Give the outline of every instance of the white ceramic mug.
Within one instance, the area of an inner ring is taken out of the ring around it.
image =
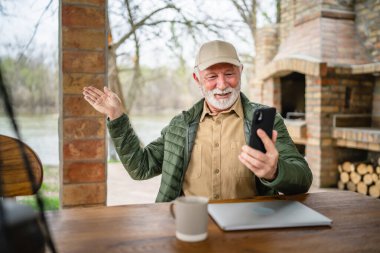
[[[208,213],[207,208],[208,202],[208,198],[204,197],[192,196],[184,196],[176,199],[170,206],[170,210],[172,215],[175,219],[176,227],[176,237],[180,240],[190,242],[195,242],[204,240],[207,238],[208,222]]]

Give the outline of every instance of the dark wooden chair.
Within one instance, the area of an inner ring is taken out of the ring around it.
[[[32,195],[36,193],[42,185],[43,175],[43,168],[40,160],[37,154],[27,145],[17,139],[8,136],[0,135],[0,180],[2,191],[1,197],[10,197]],[[35,178],[36,189],[33,190],[22,156],[19,143],[24,146],[33,174]]]

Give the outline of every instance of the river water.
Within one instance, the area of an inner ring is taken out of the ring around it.
[[[58,119],[58,115],[46,115],[42,116],[21,116],[17,117],[17,121],[23,141],[31,147],[39,156],[44,165],[51,165],[55,166],[59,165],[59,142]],[[164,127],[168,124],[172,116],[131,116],[131,121],[134,128],[141,141],[146,144],[159,137],[162,129]],[[8,118],[4,116],[0,116],[0,134],[15,137],[15,134]]]

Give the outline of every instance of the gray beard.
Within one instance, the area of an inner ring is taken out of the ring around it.
[[[214,89],[207,92],[203,84],[200,85],[201,90],[202,94],[208,103],[219,110],[225,110],[229,108],[235,103],[239,96],[240,92],[240,82],[239,85],[235,88],[228,87],[227,89],[223,90],[223,91],[217,88]],[[231,93],[230,98],[217,100],[214,95],[216,94],[220,94],[220,95],[224,94],[232,92]]]

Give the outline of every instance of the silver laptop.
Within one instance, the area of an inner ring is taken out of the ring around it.
[[[311,226],[331,226],[332,220],[310,208],[296,201],[282,200],[273,200],[275,201],[253,202],[227,203],[217,204],[216,203],[208,205],[208,212],[222,230],[235,230],[262,229],[271,228],[296,227]]]

